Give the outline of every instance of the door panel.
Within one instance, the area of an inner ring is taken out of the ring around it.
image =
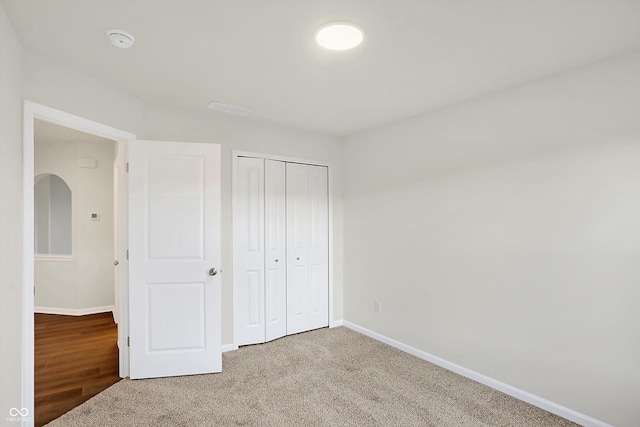
[[[305,165],[287,163],[286,169],[287,237],[287,328],[287,334],[298,333],[309,329],[308,322],[308,313],[309,299],[307,295],[308,283],[307,264],[307,247],[306,240],[308,228],[307,224],[308,184],[308,172]]]
[[[287,300],[288,319],[287,324],[287,333],[291,334],[321,327],[328,326],[328,180],[326,167],[289,163],[286,166],[287,191],[286,195],[287,211],[287,263],[288,267]]]
[[[307,166],[309,177],[309,215],[308,261],[307,265],[309,270],[310,294],[309,329],[313,329],[328,326],[329,322],[328,313],[328,291],[329,287],[328,262],[328,172],[326,167],[318,166]]]
[[[286,335],[287,322],[286,315],[286,225],[285,174],[285,162],[270,160],[265,160],[265,245],[266,249],[265,262],[266,275],[265,280],[266,300],[266,342]]]
[[[252,344],[265,342],[265,315],[264,264],[265,260],[264,239],[264,159],[240,157],[237,162],[236,175],[236,187],[234,205],[234,222],[239,223],[241,227],[235,227],[234,244],[236,252],[239,256],[234,261],[235,268],[234,275],[234,338],[236,345]]]
[[[130,311],[130,329],[131,379],[221,372],[221,282],[219,274],[212,276],[208,272],[212,267],[220,271],[220,145],[212,144],[137,141],[130,145],[129,189]]]
[[[261,317],[263,311],[261,307],[263,291],[262,275],[261,271],[254,271],[256,270],[246,272],[246,287],[248,307],[248,315],[247,328],[261,328],[264,323]]]
[[[148,306],[148,323],[150,327],[149,352],[156,352],[195,349],[204,350],[206,341],[205,328],[206,323],[205,310],[202,303],[205,299],[206,289],[206,282],[198,283],[169,283],[147,284]],[[182,311],[178,317],[173,309],[173,305],[193,307],[191,311]]]
[[[200,261],[204,260],[204,239],[205,235],[204,224],[205,201],[204,177],[206,172],[203,157],[191,157],[161,156],[149,157],[147,161],[148,191],[147,218],[148,254],[149,260],[178,259]],[[180,244],[176,245],[176,236],[180,236]]]

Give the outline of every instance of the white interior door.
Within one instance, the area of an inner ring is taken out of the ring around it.
[[[266,342],[285,336],[287,331],[286,291],[287,287],[286,268],[286,227],[285,162],[265,159],[265,297],[265,313],[266,317],[265,334]]]
[[[132,379],[221,372],[221,285],[220,274],[216,274],[221,265],[220,242],[220,146],[216,144],[135,141],[129,145],[129,255],[130,358],[130,375]]]
[[[237,162],[236,173],[236,184],[234,206],[234,221],[237,232],[234,236],[235,257],[234,280],[234,338],[236,345],[245,345],[265,342],[265,310],[264,267],[265,260],[264,241],[264,160],[257,158],[240,157]]]
[[[328,178],[326,167],[292,163],[286,163],[287,239],[287,335],[322,327],[328,326]]]

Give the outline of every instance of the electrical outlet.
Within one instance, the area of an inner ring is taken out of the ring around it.
[[[381,302],[379,301],[374,301],[374,312],[377,313],[381,313]]]

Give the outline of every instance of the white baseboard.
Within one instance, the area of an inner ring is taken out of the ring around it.
[[[60,308],[48,307],[34,307],[34,312],[44,314],[68,315],[73,316],[80,316],[108,312],[113,312],[115,306],[111,305],[109,306],[97,307],[93,307],[81,309]]]
[[[335,321],[331,321],[329,327],[332,328],[338,327],[340,326],[344,326],[344,321],[342,320],[333,320]]]
[[[410,354],[480,383],[518,399],[533,405],[586,427],[613,427],[608,424],[530,393],[466,368],[397,341],[347,321],[343,321],[344,326],[358,332]]]

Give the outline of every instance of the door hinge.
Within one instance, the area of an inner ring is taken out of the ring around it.
[[[126,253],[126,259],[129,260],[129,251],[127,248]]]
[[[127,346],[130,347],[130,337],[127,337]]]
[[[126,162],[126,172],[129,173],[129,162]]]
[[[36,289],[34,285],[33,290],[33,294],[35,297],[36,293]]]

